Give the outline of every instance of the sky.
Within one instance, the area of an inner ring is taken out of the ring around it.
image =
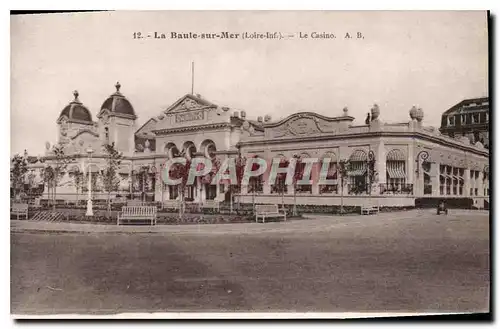
[[[27,150],[32,155],[44,154],[46,140],[53,144],[57,139],[57,119],[61,111],[73,98],[72,90],[78,90],[81,100],[91,111],[94,119],[107,97],[115,91],[114,85],[118,80],[122,86],[121,91],[135,107],[139,126],[191,91],[191,62],[195,61],[194,92],[216,104],[246,111],[249,118],[270,114],[274,121],[300,111],[312,111],[328,116],[339,116],[346,105],[356,124],[363,124],[366,114],[375,102],[380,106],[380,120],[386,122],[408,122],[410,109],[414,104],[424,110],[424,125],[439,126],[441,113],[463,99],[488,96],[488,36],[486,11],[412,12],[327,12],[323,11],[231,12],[185,12],[161,11],[139,12],[117,12],[54,14],[11,16],[11,155]],[[224,33],[280,32],[294,37],[280,40],[230,39],[170,39],[170,33]],[[165,34],[168,39],[134,39],[133,35],[139,31],[144,36],[156,32]],[[313,32],[335,34],[335,39],[310,38]],[[309,38],[299,38],[299,33],[308,34]],[[359,31],[364,38],[355,38]],[[344,38],[348,32],[352,39]]]

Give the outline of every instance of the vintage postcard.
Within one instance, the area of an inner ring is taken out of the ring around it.
[[[11,140],[10,159],[11,315],[16,318],[70,317],[143,318],[340,318],[475,313],[487,316],[490,311],[490,122],[488,42],[488,11],[112,11],[11,15]]]

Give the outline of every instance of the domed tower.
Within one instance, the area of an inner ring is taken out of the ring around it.
[[[98,115],[99,123],[99,134],[103,143],[114,143],[117,150],[121,152],[133,152],[134,146],[134,133],[136,129],[136,121],[137,117],[133,107],[120,91],[121,86],[118,81],[115,86],[116,92],[109,96],[103,103],[100,111]]]
[[[68,144],[71,136],[73,136],[80,131],[85,129],[92,130],[94,123],[92,120],[92,116],[89,110],[80,102],[79,98],[79,94],[76,90],[73,92],[74,100],[69,103],[61,112],[56,122],[58,126],[59,131],[58,138],[58,142],[63,145]]]

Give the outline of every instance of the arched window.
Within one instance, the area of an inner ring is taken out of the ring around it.
[[[255,177],[250,177],[249,180],[248,192],[251,193],[263,193],[263,174],[260,175]],[[251,170],[253,171],[258,170],[259,166],[259,164],[257,163],[253,163],[252,166]],[[257,154],[252,158],[260,158]]]
[[[325,159],[329,159],[329,164],[327,169],[325,173],[320,173],[320,175],[324,175],[324,179],[336,181],[338,178],[338,160],[335,153],[331,152],[327,152],[323,157],[322,161],[320,165],[320,170],[322,170]],[[319,193],[321,194],[338,193],[338,184],[336,183],[334,184],[327,184],[319,186]]]
[[[294,180],[296,182],[303,179],[304,173],[305,175],[306,162],[302,161],[303,159],[311,157],[306,153],[302,153],[302,154],[294,156],[296,159],[295,175]],[[312,193],[312,185],[310,184],[300,184],[296,183],[295,186],[295,191],[299,193]],[[310,172],[309,175],[310,177]]]
[[[105,127],[105,139],[106,143],[109,143],[109,128],[107,127]]]
[[[273,185],[272,183],[271,189],[271,193],[274,194],[284,194],[288,193],[288,187],[286,183],[287,173],[277,173],[275,181]],[[284,155],[281,154],[276,157],[280,159],[279,168],[284,168],[288,167],[289,163],[289,162]]]
[[[366,193],[368,190],[367,181],[367,177],[368,157],[366,152],[362,150],[355,150],[351,155],[349,159],[349,169],[348,174],[349,178],[348,193],[351,194],[357,194]]]
[[[406,159],[404,153],[398,149],[394,149],[387,153],[386,160],[386,179],[387,185],[385,190],[390,193],[398,194],[402,193],[406,191]]]

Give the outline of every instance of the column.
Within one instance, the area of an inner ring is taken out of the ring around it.
[[[416,163],[415,158],[414,149],[413,145],[408,145],[407,167],[406,177],[407,181],[407,184],[414,184],[415,182],[414,177],[415,179],[415,172],[416,170],[415,165]],[[415,184],[414,186],[414,195],[415,193]],[[423,168],[419,168],[420,170]]]
[[[435,197],[440,196],[440,169],[439,171],[440,164],[435,162],[434,161],[431,165],[430,173],[432,188],[432,196]]]
[[[157,179],[155,180],[154,201],[157,202],[163,202],[162,198],[161,200],[162,194],[162,183],[159,179],[158,176],[160,175],[157,175]]]
[[[379,189],[380,184],[386,184],[386,154],[385,145],[383,140],[380,140],[380,142],[378,146],[376,157],[376,162],[377,160],[376,167],[375,165],[378,175],[378,181],[374,182],[377,187],[378,187],[376,190],[376,194],[380,194],[380,187]]]
[[[319,195],[319,186],[318,181],[319,183],[319,175],[321,168],[321,162],[315,162],[313,165],[311,172],[312,188],[312,194],[315,195]]]
[[[478,190],[478,196],[484,196],[484,187],[483,178],[483,174],[480,170],[479,172],[479,176],[477,180],[476,179]]]
[[[464,191],[463,195],[464,197],[471,196],[470,191],[471,186],[470,171],[471,173],[470,169],[466,168],[465,170],[464,168]]]

